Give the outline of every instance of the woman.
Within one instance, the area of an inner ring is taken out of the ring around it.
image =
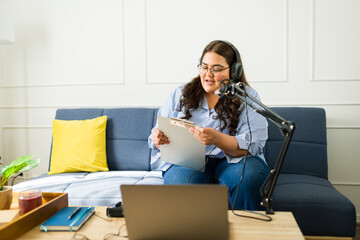
[[[164,184],[186,184],[219,183],[228,186],[230,205],[236,209],[261,210],[260,204],[261,200],[259,193],[259,189],[269,173],[269,169],[266,163],[262,152],[267,138],[267,122],[265,118],[258,114],[250,107],[237,98],[219,98],[215,91],[219,89],[221,81],[225,79],[231,79],[236,82],[243,82],[247,93],[260,100],[256,91],[251,88],[246,80],[238,51],[231,43],[224,41],[213,41],[206,46],[199,61],[199,75],[190,82],[177,88],[172,92],[163,106],[159,109],[159,115],[169,118],[173,117],[186,119],[195,123],[197,127],[189,129],[190,133],[201,142],[206,145],[206,166],[204,172],[168,163],[162,161],[159,146],[163,144],[169,144],[169,140],[156,126],[149,137],[149,146],[153,148],[151,164],[158,166],[163,172]],[[237,195],[237,188],[243,172],[245,154],[246,158],[244,176]]]

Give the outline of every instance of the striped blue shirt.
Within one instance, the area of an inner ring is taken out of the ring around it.
[[[251,133],[251,138],[247,121],[245,108],[240,114],[239,121],[236,131],[237,130],[235,137],[238,143],[239,149],[247,149],[251,139],[252,139],[251,146],[249,151],[252,156],[257,156],[261,158],[266,162],[263,155],[263,150],[268,136],[268,132],[267,130],[268,124],[265,118],[256,112],[249,106],[247,106]],[[202,127],[210,127],[220,131],[220,119],[215,119],[217,115],[214,108],[210,110],[205,95],[204,98],[197,109],[191,109],[190,112],[192,116],[189,120],[195,123],[195,125]],[[183,107],[183,111],[178,111],[184,85],[182,85],[172,91],[166,101],[159,110],[158,115],[169,118],[173,117],[180,118],[185,116],[184,109]],[[152,149],[151,160],[152,169],[159,169],[164,171],[172,165],[161,160],[160,150],[156,148],[152,141],[151,134],[148,139],[148,146]],[[226,157],[229,163],[239,163],[244,157],[234,157],[225,153],[219,148],[213,145],[208,145],[206,148],[206,155],[213,158],[221,158]],[[247,93],[260,101],[260,97],[256,91],[247,85],[246,90]],[[222,133],[229,134],[228,128],[225,128]],[[248,98],[249,101],[256,105],[253,101]],[[153,130],[157,127],[157,123]]]

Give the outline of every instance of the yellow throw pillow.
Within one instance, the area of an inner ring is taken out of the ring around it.
[[[107,116],[102,116],[97,118],[85,120],[53,120],[53,144],[52,149],[50,170],[48,173],[49,175],[67,172],[87,172],[108,171],[106,152],[106,130]]]

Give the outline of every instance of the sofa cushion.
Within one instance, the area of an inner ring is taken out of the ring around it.
[[[163,184],[162,171],[110,171],[108,172],[78,173],[64,173],[53,175],[49,175],[45,174],[30,180],[17,184],[13,188],[14,191],[21,191],[34,188],[39,189],[43,192],[64,192],[68,193],[68,197],[69,205],[80,205],[103,206],[107,206],[122,201],[120,187],[123,184]]]
[[[129,170],[148,171],[151,169],[150,164],[150,153],[151,151],[148,145],[147,141],[152,129],[155,116],[157,109],[149,108],[119,108],[117,109],[105,109],[103,114],[108,116],[107,137],[107,153],[109,170]]]
[[[275,211],[291,211],[299,225],[304,235],[322,235],[325,233],[330,236],[348,236],[355,233],[356,215],[354,206],[348,199],[335,189],[329,181],[319,177],[295,174],[281,174],[276,185],[273,195],[273,207]]]
[[[299,174],[315,176],[328,179],[327,150],[326,127],[326,121],[325,110],[321,108],[281,107],[276,107],[271,109],[287,120],[295,122],[296,128],[281,169],[281,173],[290,174]],[[282,146],[284,137],[281,133],[279,128],[269,121],[268,133],[269,137],[266,143],[264,151],[266,161],[268,162],[270,169],[273,169],[277,160],[280,150]]]
[[[110,171],[117,170],[139,170],[141,171],[156,170],[151,168],[150,163],[150,155],[151,151],[147,144],[147,140],[156,121],[157,108],[107,108],[103,109],[99,108],[79,108],[75,109],[57,109],[55,118],[62,120],[81,120],[99,117],[105,115],[108,117],[106,134],[107,162]],[[51,154],[50,156],[50,165],[51,163]]]
[[[50,166],[50,170],[48,174],[55,174],[67,172],[85,172],[108,171],[106,152],[106,130],[107,116],[102,116],[97,118],[84,120],[53,120],[53,136],[52,159]]]
[[[104,109],[92,108],[79,108],[75,109],[57,109],[55,117],[55,119],[62,120],[81,120],[92,119],[103,115]],[[50,149],[49,162],[49,169],[50,171],[52,147],[53,143],[52,141]]]
[[[85,177],[88,173],[83,172],[81,173],[63,173],[54,175],[50,175],[44,174],[27,181],[19,183],[13,186],[13,191],[19,192],[22,191],[30,189],[39,189],[43,192],[65,192],[69,185],[76,181],[77,181]]]

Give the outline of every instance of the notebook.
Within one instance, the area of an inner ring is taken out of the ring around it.
[[[41,231],[78,231],[94,213],[95,212],[94,207],[80,207],[80,210],[76,212],[76,214],[70,219],[68,219],[69,217],[74,211],[77,207],[65,207],[56,213],[41,225],[40,228]]]
[[[123,202],[124,213],[129,240],[146,239],[229,239],[228,208],[228,194],[227,187],[222,185],[207,185],[122,185],[121,190]]]

